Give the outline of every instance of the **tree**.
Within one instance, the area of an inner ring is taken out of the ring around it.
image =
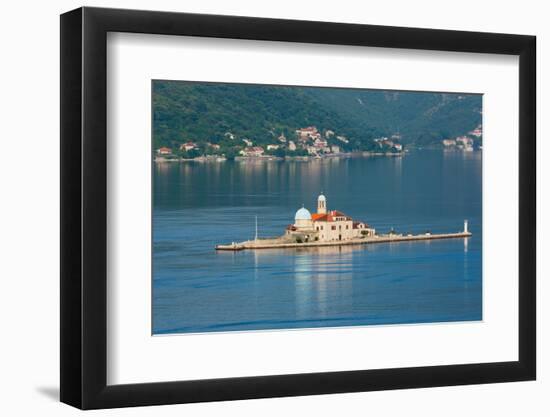
[[[274,151],[274,155],[278,157],[284,158],[286,155],[286,150],[281,147],[280,147]]]

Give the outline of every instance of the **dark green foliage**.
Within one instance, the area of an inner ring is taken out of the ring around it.
[[[153,81],[153,127],[154,147],[167,146],[175,150],[179,144],[189,141],[199,144],[199,154],[210,153],[221,153],[233,158],[244,145],[242,138],[253,140],[255,146],[277,143],[277,137],[283,133],[288,140],[296,140],[295,129],[314,125],[321,131],[332,130],[347,137],[351,143],[345,144],[332,137],[328,143],[339,145],[342,150],[380,150],[373,141],[375,137],[400,133],[405,143],[426,144],[437,142],[444,138],[464,134],[481,123],[481,95],[400,92],[351,89],[288,87],[215,83],[202,83],[171,81]],[[293,152],[281,149],[272,152],[277,156],[300,155],[304,150]],[[220,150],[207,149],[207,142],[220,145]],[[229,138],[229,133],[234,135],[235,139]]]
[[[350,118],[357,121],[356,125],[359,129],[364,125],[383,131],[388,135],[400,133],[405,143],[412,143],[420,145],[438,142],[443,139],[465,134],[481,124],[482,96],[473,94],[426,93],[418,92],[347,89],[311,89],[311,94],[324,101],[327,106],[346,115]]]

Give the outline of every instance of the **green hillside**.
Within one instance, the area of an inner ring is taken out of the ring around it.
[[[374,138],[400,133],[404,143],[427,144],[438,142],[443,138],[465,134],[481,123],[481,95],[401,92],[370,90],[302,87],[293,87],[169,81],[153,81],[153,137],[155,149],[162,146],[177,148],[180,143],[189,142],[220,144],[222,150],[237,149],[244,138],[252,140],[255,145],[266,145],[275,142],[277,137],[283,133],[289,140],[295,140],[295,129],[315,125],[321,133],[329,129],[337,134],[328,141],[335,142],[335,136],[342,135],[349,139],[349,143],[337,142],[345,150],[369,150],[375,147]]]
[[[434,93],[347,89],[312,89],[310,93],[325,103],[326,107],[346,115],[361,126],[368,126],[384,131],[387,136],[398,131],[402,136],[404,142],[422,145],[438,142],[442,139],[465,134],[481,124],[482,99],[480,95]]]

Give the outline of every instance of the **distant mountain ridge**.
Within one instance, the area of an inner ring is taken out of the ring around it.
[[[361,90],[322,89],[324,91],[314,90],[310,92],[315,95],[333,110],[347,115],[359,125],[367,126],[382,131],[388,136],[395,133],[399,133],[405,143],[412,143],[418,145],[426,145],[448,138],[466,134],[482,123],[482,95],[462,94]]]
[[[205,142],[227,146],[249,138],[256,146],[274,143],[281,134],[292,140],[297,129],[308,126],[315,126],[322,132],[330,130],[349,139],[348,143],[337,143],[345,150],[370,150],[376,146],[374,138],[399,134],[403,143],[419,145],[438,143],[445,138],[463,135],[481,124],[482,114],[482,96],[477,94],[457,94],[307,87],[297,87],[168,81],[153,81],[153,139],[155,148],[163,146],[173,147],[186,141]]]

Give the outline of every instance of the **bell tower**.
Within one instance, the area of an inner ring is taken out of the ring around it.
[[[326,202],[326,198],[322,193],[318,196],[317,213],[320,214],[326,214],[327,212]]]

